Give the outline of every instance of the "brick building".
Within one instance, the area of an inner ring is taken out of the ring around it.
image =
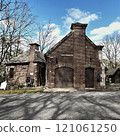
[[[39,52],[39,45],[35,43],[36,44],[30,44],[30,49],[22,54],[16,57],[9,61],[6,65],[6,78],[8,85],[14,85],[37,86],[44,85],[45,81],[45,75],[44,71],[45,67],[45,60],[44,55]]]
[[[89,88],[100,88],[100,82],[102,82],[102,72],[101,61],[99,57],[99,53],[100,54],[103,47],[104,46],[97,46],[87,37],[85,33],[87,25],[88,24],[74,23],[71,26],[71,32],[68,34],[50,50],[45,54],[46,56],[46,83],[49,88],[60,87],[73,87],[82,89]]]
[[[113,69],[108,70],[106,76],[107,76],[107,80],[108,78],[111,83],[120,83],[120,66],[119,68]]]
[[[83,89],[88,88],[99,88],[103,81],[102,77],[103,73],[102,72],[101,57],[101,53],[103,46],[97,46],[87,37],[85,33],[87,25],[88,24],[74,23],[71,26],[71,32],[69,33],[59,42],[52,48],[43,56],[38,50],[38,45],[36,44],[31,44],[31,49],[26,52],[20,56],[17,57],[10,61],[7,65],[7,78],[8,84],[22,84],[26,85],[26,81],[28,80],[33,81],[35,86],[47,84],[45,85],[50,88],[66,87],[64,88],[71,87]]]

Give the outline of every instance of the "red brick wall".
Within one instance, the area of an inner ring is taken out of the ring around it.
[[[55,68],[64,66],[68,66],[72,68],[73,68],[74,63],[73,62],[73,56],[61,56],[61,54],[72,54],[74,53],[73,46],[73,35],[69,35],[71,36],[68,38],[58,46],[56,47],[58,48],[53,49],[55,50],[50,53],[50,57],[48,58],[47,59],[47,83],[48,87],[54,87],[55,73]],[[58,61],[58,63],[56,63],[56,62],[56,57]]]
[[[95,88],[99,88],[100,86],[100,85],[97,81],[97,75],[102,73],[101,72],[100,62],[98,58],[98,49],[93,46],[91,42],[86,38],[85,33],[85,28],[80,28],[82,29],[75,29],[73,30],[68,38],[60,44],[47,55],[50,57],[47,57],[47,83],[48,87],[55,87],[54,83],[55,79],[55,68],[64,66],[73,68],[74,72],[74,78],[73,76],[74,82],[74,87],[77,88],[84,89],[85,87],[85,69],[89,67],[94,68],[94,84]],[[73,56],[68,56],[70,57],[65,56],[61,56],[61,54],[73,54]],[[58,60],[58,65],[56,62],[56,57]]]
[[[28,70],[28,65],[18,65],[14,66],[7,66],[6,71],[7,76],[6,74],[7,79],[7,83],[10,85],[17,85],[15,84],[20,85],[25,85],[26,78]],[[14,68],[14,74],[13,78],[10,78],[9,76],[10,68]]]
[[[45,66],[41,63],[35,63],[33,62],[35,58],[35,50],[38,50],[39,49],[37,44],[31,44],[30,50],[29,61],[31,61],[26,63],[29,63],[24,65],[24,63],[13,64],[9,64],[7,67],[6,71],[7,75],[6,74],[7,80],[9,85],[15,85],[13,84],[20,85],[26,85],[26,77],[30,77],[30,79],[34,79],[34,84],[35,86],[39,86],[41,81],[40,80],[40,75],[41,77],[40,70],[41,68]],[[9,77],[10,68],[14,68],[14,77],[12,78]]]
[[[17,65],[7,66],[6,69],[6,76],[7,80],[6,78],[8,84],[11,85],[25,85],[26,87],[26,77],[30,77],[30,79],[34,79],[34,85],[36,86],[40,86],[40,81],[41,83],[40,79],[43,79],[39,76],[41,76],[41,68],[45,67],[44,66],[43,64],[37,63],[32,63],[32,65],[24,65],[20,64],[22,65]],[[10,78],[9,74],[10,72],[10,68],[14,68],[14,74],[13,78]],[[30,72],[34,73],[32,74],[34,75],[30,75]],[[31,69],[33,70],[28,70]]]
[[[85,63],[86,61],[85,66],[85,68],[89,67],[94,68],[94,84],[95,88],[100,88],[100,84],[101,83],[97,82],[97,75],[99,74],[100,75],[102,71],[102,69],[100,65],[101,64],[99,60],[99,56],[98,51],[100,51],[96,48],[86,39],[86,50],[85,48],[86,52]]]

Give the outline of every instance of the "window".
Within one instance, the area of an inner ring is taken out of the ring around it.
[[[30,83],[30,77],[26,77],[26,83]]]
[[[56,64],[58,64],[58,58],[56,58]]]
[[[92,58],[90,58],[90,62],[92,63]]]
[[[10,70],[9,77],[12,78],[13,78],[14,74],[14,68],[10,68]]]

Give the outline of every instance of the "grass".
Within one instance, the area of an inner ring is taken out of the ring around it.
[[[18,94],[31,93],[39,93],[43,92],[43,88],[26,88],[22,89],[11,90],[7,90],[3,91],[5,90],[0,90],[0,94]]]
[[[120,83],[110,83],[110,85],[120,85]]]

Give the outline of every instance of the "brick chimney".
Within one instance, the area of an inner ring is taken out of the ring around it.
[[[73,33],[73,38],[74,54],[74,75],[76,78],[74,80],[74,86],[77,88],[85,88],[85,78],[84,80],[85,74],[85,67],[84,69],[85,63],[85,53],[86,39],[85,41],[86,37],[85,33],[87,25],[88,24],[83,24],[76,22],[78,23],[72,23],[71,25],[71,29]]]
[[[72,23],[71,26],[71,30],[76,32],[76,34],[83,35],[85,35],[85,29],[86,31],[87,24],[82,24],[78,22],[76,23]]]
[[[30,79],[34,80],[34,85],[36,85],[36,76],[37,68],[37,64],[34,63],[35,58],[35,54],[36,52],[34,51],[39,50],[39,44],[35,43],[31,43],[33,44],[30,44],[30,54],[29,59],[30,57],[30,62],[28,68],[27,77],[30,77]]]
[[[31,43],[30,46],[31,46],[30,49],[37,50],[39,50],[39,44],[35,43]]]
[[[31,43],[30,46],[30,62],[32,62],[34,60],[35,56],[35,51],[38,50],[39,50],[39,44],[35,43]]]

